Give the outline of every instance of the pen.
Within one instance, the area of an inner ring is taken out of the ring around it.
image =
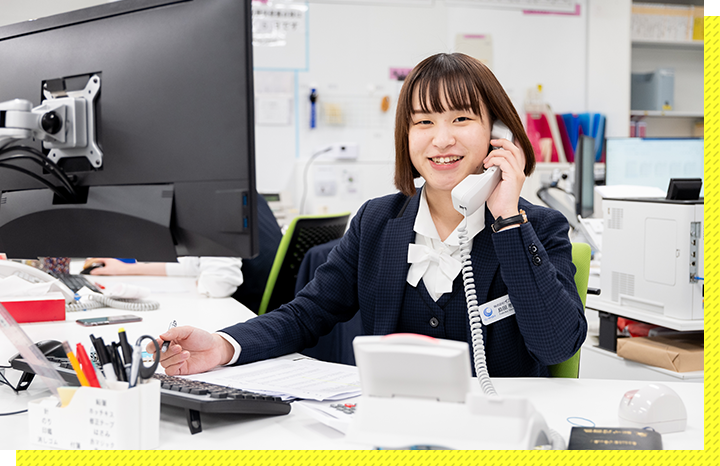
[[[77,357],[80,363],[81,368],[87,379],[89,384],[91,387],[100,388],[100,385],[95,373],[95,370],[86,351],[81,343],[77,343],[76,348]]]
[[[170,342],[171,341],[164,341],[162,346],[161,348],[161,352],[164,353],[166,352],[169,346]],[[173,328],[177,326],[177,322],[174,320],[169,324],[168,331]]]
[[[77,376],[81,386],[88,387],[90,386],[89,382],[87,378],[83,372],[77,359],[73,353],[67,341],[63,341],[62,345],[65,352]]]
[[[127,339],[127,335],[124,328],[119,328],[118,333],[122,350],[124,364],[126,372],[129,372],[132,359],[132,348],[129,344]]]
[[[111,381],[118,381],[114,371],[110,357],[110,355],[106,347],[102,338],[96,338],[91,333],[90,338],[92,343],[96,350],[105,378]]]

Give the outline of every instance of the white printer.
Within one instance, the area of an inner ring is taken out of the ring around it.
[[[702,320],[704,315],[703,247],[704,229],[704,200],[628,199],[603,199],[603,244],[601,264],[601,300],[622,307],[682,320]]]

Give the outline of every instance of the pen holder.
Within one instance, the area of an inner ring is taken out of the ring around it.
[[[126,388],[128,383],[120,382],[112,383],[112,388],[104,389],[88,387],[78,387],[68,404],[63,407],[57,406],[57,399],[53,397],[30,401],[28,405],[30,436],[32,443],[47,448],[72,449],[150,449],[157,448],[159,440],[160,396],[160,381],[151,378],[147,383],[140,384],[132,388]]]

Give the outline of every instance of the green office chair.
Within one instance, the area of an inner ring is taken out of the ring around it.
[[[585,243],[572,243],[572,261],[576,268],[576,272],[574,277],[577,289],[584,308],[585,306],[587,293],[591,256],[591,249],[589,245]],[[561,363],[549,366],[550,373],[552,377],[578,378],[579,372],[580,349],[576,354],[569,359]]]
[[[331,215],[297,216],[290,224],[279,245],[260,305],[258,315],[277,308],[281,305],[290,302],[295,296],[295,286],[297,279],[299,267],[307,251],[313,246],[325,243],[331,240],[342,237],[345,231],[350,214],[349,212]]]

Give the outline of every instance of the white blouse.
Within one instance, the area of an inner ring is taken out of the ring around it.
[[[421,278],[430,296],[435,302],[445,293],[452,291],[452,283],[461,271],[459,240],[457,228],[442,242],[431,216],[427,202],[425,190],[422,190],[419,207],[413,229],[416,233],[415,244],[409,244],[408,251],[408,261],[411,265],[407,277],[407,282],[415,288]],[[467,229],[470,240],[468,247],[472,248],[473,238],[484,229],[484,208],[480,208],[467,218]]]

